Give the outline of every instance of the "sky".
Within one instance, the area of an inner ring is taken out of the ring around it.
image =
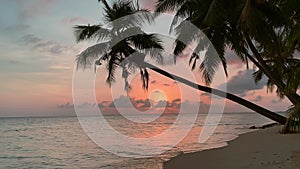
[[[72,92],[72,80],[74,71],[76,55],[88,47],[87,43],[76,44],[72,27],[75,25],[97,24],[102,22],[102,4],[94,0],[85,1],[79,0],[28,0],[24,1],[20,0],[3,0],[0,9],[1,13],[0,18],[0,75],[1,81],[0,90],[1,94],[0,101],[0,117],[15,116],[41,116],[74,115]],[[255,84],[252,78],[253,71],[251,65],[249,70],[242,64],[232,51],[228,50],[226,54],[229,65],[229,75],[226,79],[227,89],[230,92],[271,110],[276,111],[284,111],[291,105],[287,99],[281,100],[277,98],[275,93],[268,93],[265,85],[266,79],[262,80],[259,84]],[[150,72],[150,86],[148,91],[142,90],[140,79],[138,75],[134,76],[131,84],[133,89],[129,94],[131,103],[139,110],[142,111],[152,106],[158,109],[166,105],[169,111],[176,110],[180,104],[193,104],[194,98],[188,98],[182,99],[180,91],[177,83],[152,72]],[[110,88],[105,82],[106,72],[104,68],[99,68],[97,72],[96,87],[97,106],[105,112],[115,112],[113,101],[118,103],[129,112],[128,102],[125,91],[114,88]],[[251,111],[227,100],[225,111],[230,112]],[[210,96],[200,92],[200,103],[203,108],[201,109],[204,113],[210,106]],[[215,76],[213,87],[223,87],[225,83],[219,80],[223,75],[220,69],[220,74]],[[154,2],[145,0],[141,2],[142,7],[153,8]],[[203,84],[199,71],[193,71],[197,82]],[[83,99],[82,102],[83,107],[91,104]],[[116,82],[121,86],[123,80],[121,78]],[[113,90],[118,91],[116,95],[112,96]],[[188,59],[184,55],[183,60]]]

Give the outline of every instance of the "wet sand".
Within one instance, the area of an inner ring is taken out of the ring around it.
[[[300,169],[300,134],[280,134],[279,132],[282,126],[277,126],[269,128],[255,131],[241,135],[236,139],[229,142],[228,146],[220,148],[198,152],[178,155],[180,156],[175,157],[164,163],[164,168],[167,169],[234,169]]]

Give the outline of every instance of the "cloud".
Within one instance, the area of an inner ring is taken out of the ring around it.
[[[87,102],[77,105],[72,104],[68,102],[69,103],[58,105],[57,104],[57,108],[62,109],[73,109],[75,106],[79,108],[88,108],[96,106],[95,104],[87,103]]]
[[[263,96],[258,95],[260,96],[258,96],[254,99],[251,101],[257,102],[261,102],[263,98],[261,97]]]
[[[168,104],[169,103],[165,100],[161,100],[154,106],[158,108],[163,108],[167,106]]]
[[[77,24],[86,24],[90,21],[88,19],[78,16],[77,17],[73,17],[61,19],[63,20],[61,22],[64,24],[72,25]]]
[[[26,45],[31,47],[34,50],[44,54],[52,56],[63,55],[69,55],[71,54],[75,55],[79,52],[71,46],[64,45],[50,40],[45,40],[32,34],[28,34],[21,37],[21,41],[22,45]]]
[[[166,106],[169,108],[179,108],[181,104],[181,100],[182,99],[179,98],[172,100],[172,102]]]
[[[166,108],[164,107],[169,108],[179,108],[181,104],[181,100],[182,99],[178,98],[173,100],[170,102],[171,101],[161,100],[154,106],[157,108]]]
[[[181,102],[181,99],[179,98],[175,99],[171,102],[179,103],[177,102]]]
[[[111,101],[103,101],[99,103],[98,102],[98,107],[101,108],[109,108],[109,105],[113,102]]]
[[[99,103],[98,106],[99,108],[103,108],[106,107],[103,103]]]
[[[67,109],[74,108],[74,105],[69,103],[69,102],[65,104],[57,105],[57,108],[62,109]]]
[[[111,102],[108,106],[108,107],[113,108],[115,108],[117,106],[119,108],[128,108],[132,107],[132,104],[130,100],[127,96],[121,95],[120,97],[113,100],[113,102]]]
[[[180,98],[177,98],[171,101],[164,100],[160,100],[158,103],[154,103],[152,100],[148,99],[137,99],[131,98],[129,102],[126,96],[121,95],[121,96],[113,101],[103,101],[97,104],[98,105],[89,103],[86,102],[79,105],[75,105],[76,106],[80,108],[88,108],[98,106],[96,107],[100,108],[101,112],[107,114],[114,114],[119,112],[116,109],[115,105],[117,105],[119,109],[125,109],[129,110],[128,113],[131,113],[130,109],[127,109],[134,107],[140,111],[148,110],[148,109],[152,108],[153,110],[162,108],[170,113],[175,112],[177,112],[181,106],[187,107],[199,105],[200,111],[198,112],[208,112],[210,107],[210,105],[203,102],[202,101],[198,102],[193,102],[186,100],[183,103]],[[63,110],[67,110],[74,109],[74,105],[72,104],[68,102],[68,103],[57,105],[57,108]],[[189,110],[181,110],[187,113],[190,113]]]
[[[257,90],[261,89],[266,85],[267,79],[266,77],[263,77],[261,81],[256,84],[255,83],[252,74],[255,72],[252,70],[247,70],[243,71],[240,71],[227,82],[227,92],[235,94],[238,94],[243,97],[244,95],[245,97],[248,91]],[[224,87],[225,84],[223,84],[218,87]]]
[[[149,83],[152,84],[154,84],[158,81],[154,80],[153,80]]]
[[[67,51],[71,50],[72,49],[68,46],[62,45],[52,41],[45,41],[47,42],[42,42],[35,45],[34,48],[35,49],[41,52],[45,52],[49,53],[53,55],[58,55],[62,54]]]
[[[277,100],[273,99],[272,102],[274,104],[276,104],[282,102],[282,100]]]
[[[149,99],[143,99],[127,98],[127,96],[122,95],[118,98],[117,98],[110,102],[107,102],[107,101],[99,103],[98,106],[102,108],[130,108],[134,107],[138,109],[143,110],[151,108],[153,105],[153,108],[179,108],[181,103],[181,99],[179,98],[175,99],[171,101],[161,100],[156,103],[153,100]]]
[[[148,109],[152,106],[151,103],[152,101],[148,99],[144,99],[146,100],[141,100],[135,101],[135,107],[143,109]]]
[[[227,49],[225,55],[225,59],[226,57],[227,63],[228,65],[232,65],[236,67],[237,68],[241,68],[246,64],[242,63],[241,59],[237,56],[235,52],[229,49]]]
[[[8,26],[3,29],[3,31],[8,32],[19,32],[28,30],[30,27],[30,25],[26,24],[13,24],[9,26]]]
[[[121,95],[119,98],[115,99],[111,102],[107,104],[108,103],[101,103],[100,102],[101,106],[108,108],[130,108],[134,107],[141,110],[148,109],[152,106],[153,102],[152,100],[148,99],[142,99],[128,98],[127,96]]]
[[[41,42],[42,40],[43,39],[39,38],[32,34],[26,34],[28,35],[24,35],[21,39],[21,43],[22,42],[28,45],[29,44],[35,44]]]

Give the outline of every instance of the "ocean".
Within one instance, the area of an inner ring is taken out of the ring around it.
[[[226,146],[228,141],[235,139],[240,134],[252,131],[249,127],[254,126],[259,126],[273,122],[256,113],[224,113],[220,122],[217,128],[210,138],[204,143],[199,143],[198,139],[206,117],[206,114],[199,114],[192,129],[186,137],[177,145],[166,152],[153,157],[137,158],[120,157],[109,152],[103,149],[92,141],[83,130],[77,118],[78,117],[38,117],[0,118],[0,168],[89,168],[112,169],[116,168],[127,169],[132,169],[136,168],[143,169],[161,169],[164,161],[183,152],[192,152]],[[115,115],[105,116],[110,125],[122,133],[132,137],[150,137],[168,128],[174,121],[176,115],[168,114],[170,115],[163,115],[153,123],[141,124],[132,124],[120,116]],[[171,145],[156,145],[161,146],[173,147]]]

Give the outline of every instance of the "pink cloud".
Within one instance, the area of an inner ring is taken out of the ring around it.
[[[235,51],[233,51],[229,49],[227,49],[225,54],[225,58],[226,58],[228,64],[234,66],[236,68],[241,68],[245,65],[241,60],[234,52]]]
[[[89,20],[85,18],[78,16],[77,17],[65,18],[62,20],[62,23],[71,25],[78,24],[85,24],[89,22]]]

